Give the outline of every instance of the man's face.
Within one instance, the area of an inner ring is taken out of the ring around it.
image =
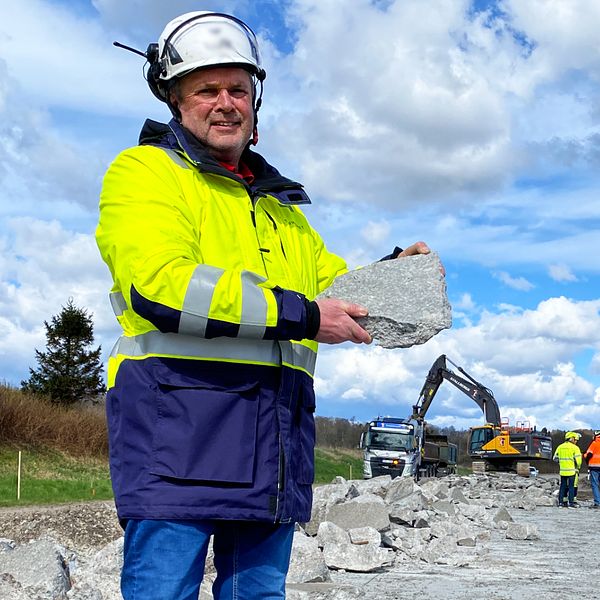
[[[178,95],[171,95],[171,100],[181,111],[181,123],[197,137],[206,146],[213,157],[220,161],[237,166],[241,155],[253,132],[253,88],[251,76],[245,69],[230,67],[216,67],[210,69],[195,71],[183,77],[179,85]]]

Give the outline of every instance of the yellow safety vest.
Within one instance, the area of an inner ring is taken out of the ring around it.
[[[574,476],[581,466],[582,460],[581,452],[577,445],[570,442],[564,442],[556,448],[554,455],[554,459],[559,461],[560,476]]]

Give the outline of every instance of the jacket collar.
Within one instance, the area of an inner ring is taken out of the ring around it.
[[[282,204],[309,204],[310,200],[302,185],[283,176],[259,154],[247,148],[243,152],[241,159],[251,170],[255,178],[253,184],[249,186],[221,165],[208,152],[205,147],[193,134],[173,118],[167,125],[147,118],[144,124],[139,137],[139,145],[151,145],[172,150],[186,155],[195,165],[198,170],[222,175],[241,182],[252,190],[259,192],[264,191],[276,196]]]

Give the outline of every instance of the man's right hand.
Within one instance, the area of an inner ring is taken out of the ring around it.
[[[323,298],[316,301],[320,311],[320,327],[315,339],[318,342],[331,344],[335,344],[350,341],[354,343],[371,343],[372,339],[369,333],[359,325],[354,319],[367,316],[368,310],[363,306],[351,303],[335,298]]]

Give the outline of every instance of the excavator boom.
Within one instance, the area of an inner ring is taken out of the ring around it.
[[[491,391],[476,380],[444,355],[440,355],[430,369],[416,405],[414,405],[412,418],[422,422],[442,382],[447,380],[475,401],[484,413],[486,422],[494,426],[500,427],[501,421],[499,407]],[[447,366],[447,362],[451,362],[464,377],[459,376]]]
[[[550,459],[552,455],[551,437],[534,430],[520,431],[516,433],[510,433],[507,426],[502,424],[499,407],[491,390],[483,385],[444,355],[440,355],[433,364],[429,371],[417,402],[413,407],[412,419],[422,424],[429,408],[440,386],[444,380],[448,381],[477,403],[485,416],[486,425],[471,428],[469,439],[469,456],[485,461],[486,465],[501,470],[514,470],[518,465],[517,460],[525,460]],[[447,363],[451,363],[461,375],[449,368]]]

